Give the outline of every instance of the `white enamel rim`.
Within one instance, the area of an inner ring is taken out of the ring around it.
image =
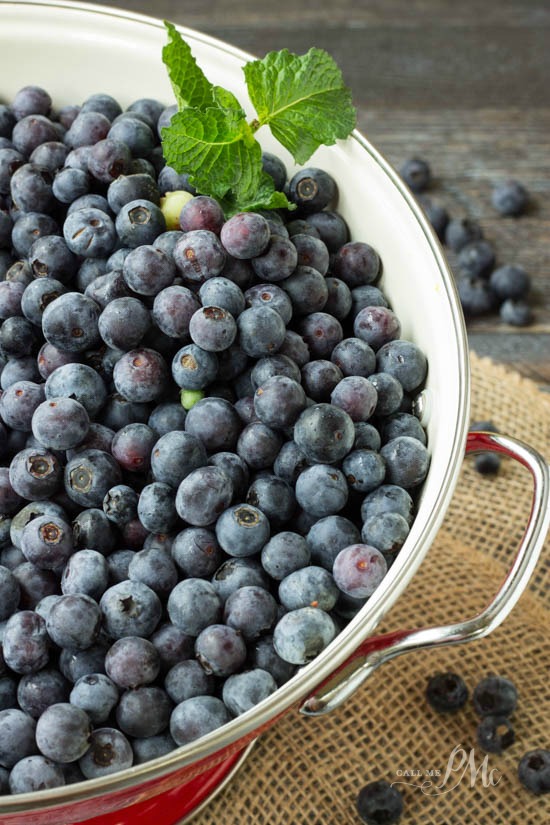
[[[469,421],[470,382],[467,336],[463,317],[453,278],[438,241],[424,214],[407,188],[390,165],[356,129],[347,142],[354,149],[367,154],[385,175],[388,185],[397,190],[429,246],[434,267],[438,270],[441,286],[450,307],[452,324],[449,334],[456,347],[457,359],[458,405],[455,412],[454,437],[449,446],[443,480],[429,510],[420,526],[421,536],[412,543],[406,543],[381,585],[366,605],[314,662],[302,668],[297,675],[270,697],[245,714],[196,742],[178,749],[163,757],[104,778],[30,794],[0,797],[0,813],[10,814],[54,807],[97,797],[166,775],[209,756],[264,725],[290,707],[300,702],[352,654],[360,642],[370,634],[390,607],[401,594],[421,563],[435,537],[455,488],[463,457]],[[123,21],[130,26],[163,28],[162,21],[143,15],[91,4],[73,2],[28,0],[17,3],[0,0],[0,27],[4,7],[36,7],[78,12]],[[196,43],[208,46],[241,63],[253,58],[249,54],[212,37],[182,26],[176,26],[183,36]]]

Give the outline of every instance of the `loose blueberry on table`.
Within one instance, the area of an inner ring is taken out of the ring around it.
[[[4,279],[0,284],[0,620],[3,624],[0,681],[0,764],[3,792],[17,793],[102,776],[161,755],[204,735],[263,701],[324,649],[377,588],[405,539],[430,465],[425,433],[406,402],[423,387],[429,365],[419,347],[401,336],[401,324],[383,293],[382,262],[368,239],[352,239],[338,208],[338,183],[327,171],[308,165],[300,145],[294,147],[300,170],[289,176],[280,158],[255,148],[249,162],[258,164],[259,195],[234,182],[216,197],[201,190],[205,171],[169,165],[184,110],[149,99],[138,99],[125,110],[107,93],[91,95],[80,105],[54,110],[49,94],[39,87],[24,87],[10,104],[0,104],[0,241]],[[321,144],[347,135],[355,123],[346,90],[341,87],[343,132],[321,123]],[[284,61],[325,61],[323,53],[314,49],[304,59],[284,53]],[[183,48],[175,29],[169,27],[169,50]]]

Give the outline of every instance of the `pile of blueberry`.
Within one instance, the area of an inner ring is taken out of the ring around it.
[[[381,260],[369,243],[351,240],[344,220],[336,210],[337,183],[316,167],[300,170],[289,182],[282,161],[266,152],[263,165],[298,208],[287,213],[240,213],[226,220],[217,201],[194,193],[187,178],[164,165],[158,134],[175,110],[149,98],[136,101],[125,112],[110,95],[98,94],[53,114],[49,94],[37,87],[24,87],[0,113],[0,792],[31,791],[104,775],[162,755],[217,728],[264,699],[320,653],[377,588],[406,538],[415,513],[415,497],[430,467],[425,432],[412,411],[412,401],[426,378],[427,359],[415,344],[401,337],[401,326],[379,286]],[[174,197],[182,205],[173,219]]]
[[[410,158],[402,165],[400,172],[403,179],[415,194],[439,238],[456,255],[457,285],[459,296],[466,319],[496,313],[504,323],[514,326],[529,326],[533,320],[533,312],[529,302],[531,280],[524,268],[516,264],[508,263],[497,266],[495,250],[491,242],[484,238],[481,226],[470,218],[451,218],[445,208],[436,200],[425,193],[430,189],[432,174],[429,164],[423,158]],[[529,203],[529,194],[520,182],[514,179],[506,179],[495,184],[491,194],[492,207],[502,216],[516,218],[525,213]]]

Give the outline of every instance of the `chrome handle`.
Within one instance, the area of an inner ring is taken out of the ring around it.
[[[513,458],[529,470],[532,476],[534,489],[529,519],[517,553],[505,578],[495,596],[485,609],[469,620],[448,625],[421,629],[396,631],[366,639],[357,649],[301,706],[300,713],[309,716],[317,716],[330,712],[342,703],[382,664],[408,651],[471,641],[485,637],[504,621],[515,605],[531,577],[550,525],[550,492],[549,467],[539,453],[523,442],[507,436],[486,432],[470,432],[467,437],[466,454],[491,451]]]

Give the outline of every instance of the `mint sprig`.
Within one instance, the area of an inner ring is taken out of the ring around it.
[[[295,209],[284,193],[275,191],[273,180],[262,168],[262,150],[253,133],[266,124],[282,145],[290,151],[297,163],[303,164],[321,144],[330,145],[348,136],[355,124],[355,111],[351,102],[351,94],[344,84],[340,70],[327,52],[311,48],[306,55],[298,56],[284,50],[267,54],[265,58],[247,63],[244,68],[246,86],[258,116],[250,124],[241,105],[231,92],[210,83],[196,63],[190,49],[173,24],[166,22],[168,41],[162,52],[179,109],[162,133],[163,152],[167,163],[180,173],[186,172],[199,193],[209,195],[219,200],[227,216],[239,211],[278,208]]]

